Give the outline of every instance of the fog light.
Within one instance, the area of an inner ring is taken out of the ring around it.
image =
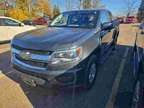
[[[66,83],[73,82],[74,80],[74,75],[72,74],[66,74],[59,76],[55,79],[58,80],[59,82]]]

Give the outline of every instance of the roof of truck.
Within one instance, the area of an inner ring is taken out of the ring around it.
[[[91,12],[104,11],[110,11],[106,9],[84,9],[82,10],[77,10],[65,11],[62,13],[67,13],[72,12],[70,13],[81,12]]]

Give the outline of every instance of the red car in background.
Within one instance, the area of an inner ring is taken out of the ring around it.
[[[137,21],[137,18],[133,16],[129,16],[128,18],[127,16],[125,23],[129,24],[134,23],[138,22]]]
[[[45,18],[38,18],[34,20],[33,19],[33,23],[37,25],[48,25],[48,22],[49,20]]]

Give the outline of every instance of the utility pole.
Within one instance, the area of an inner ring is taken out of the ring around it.
[[[31,1],[29,0],[27,0],[28,10],[29,14],[31,14]]]
[[[4,14],[6,17],[7,9],[8,5],[7,0],[4,0]]]
[[[78,9],[80,10],[82,7],[82,0],[79,0],[79,4]]]
[[[71,0],[66,0],[66,8],[67,10],[71,10],[72,8],[71,4]]]

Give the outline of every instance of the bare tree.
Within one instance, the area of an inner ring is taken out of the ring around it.
[[[77,0],[79,1],[78,8],[79,9],[83,8],[82,7],[82,0]]]
[[[144,16],[144,0],[142,0],[140,6],[138,10],[138,14],[137,14],[139,22],[141,22],[143,20]]]
[[[105,4],[104,6],[101,2],[101,0],[65,0],[66,4],[66,9],[68,10],[75,9],[73,8],[78,9],[80,10],[81,9],[92,9],[101,8],[105,8]]]
[[[92,0],[92,8],[95,8],[93,9],[98,8],[100,7],[100,0]]]
[[[101,8],[105,8],[105,7],[101,2],[101,0],[78,0],[78,9],[83,9],[81,8],[86,9],[94,9]]]
[[[137,9],[138,8],[137,5],[141,0],[123,0],[123,2],[125,6],[125,13],[127,17],[134,13]]]
[[[83,6],[83,8],[86,9],[91,9],[92,7],[92,0],[83,0],[83,4],[82,2]]]

